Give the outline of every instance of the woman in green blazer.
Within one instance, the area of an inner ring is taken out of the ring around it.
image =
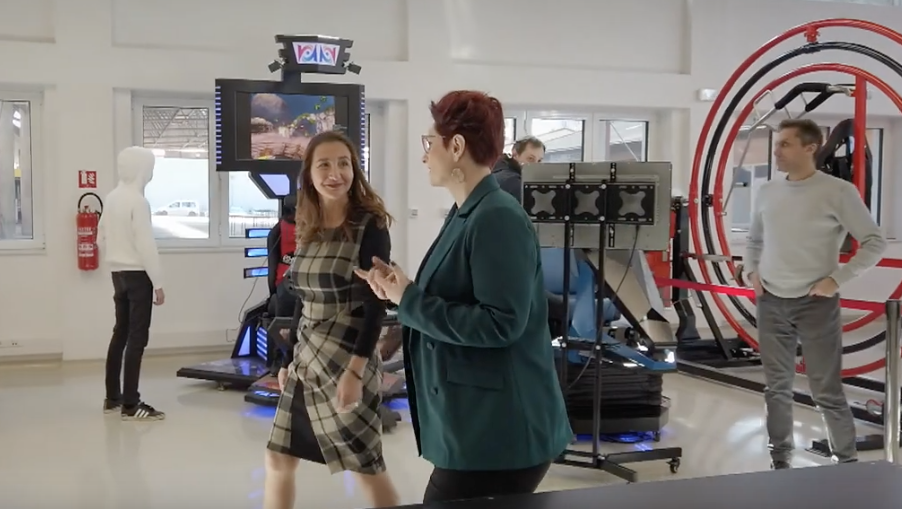
[[[504,140],[504,120],[500,102],[480,92],[456,91],[430,106],[435,125],[422,137],[431,185],[446,187],[456,202],[412,283],[397,265],[378,263],[368,272],[358,271],[379,295],[398,305],[398,317],[404,328],[404,361],[412,418],[420,454],[435,466],[423,502],[451,500],[534,492],[553,462],[573,439],[554,363],[538,243],[532,223],[515,198],[500,189],[490,169],[501,154]]]

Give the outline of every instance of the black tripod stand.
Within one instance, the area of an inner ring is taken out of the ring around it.
[[[617,476],[629,482],[638,482],[638,473],[623,464],[663,460],[668,460],[671,472],[677,473],[683,449],[676,447],[623,453],[601,454],[600,447],[602,372],[605,354],[604,335],[608,332],[604,320],[604,300],[608,291],[605,275],[604,261],[607,249],[615,244],[615,224],[629,224],[639,226],[653,224],[656,185],[650,183],[618,182],[616,164],[611,162],[609,178],[591,182],[576,177],[576,163],[569,164],[569,173],[565,183],[524,183],[524,205],[534,222],[564,224],[563,250],[564,262],[564,316],[569,317],[570,274],[571,268],[570,254],[573,248],[576,225],[591,225],[597,227],[599,233],[597,246],[598,252],[597,283],[595,287],[595,326],[596,336],[591,344],[569,340],[569,323],[564,323],[560,345],[560,382],[567,398],[569,351],[589,352],[588,362],[594,363],[595,373],[592,407],[592,452],[568,449],[555,462],[559,464],[602,470]],[[542,207],[542,211],[536,212],[535,196],[552,196],[551,203]],[[595,207],[581,206],[577,197],[578,192],[583,198],[595,195]],[[641,203],[626,204],[623,199],[628,196],[641,196]]]

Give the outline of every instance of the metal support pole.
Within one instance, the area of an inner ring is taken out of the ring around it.
[[[900,360],[900,334],[902,334],[902,324],[900,324],[900,314],[902,314],[902,300],[887,300],[886,305],[886,353],[884,419],[884,433],[885,457],[888,462],[896,464],[902,463],[900,456],[900,420],[900,382],[899,378]]]

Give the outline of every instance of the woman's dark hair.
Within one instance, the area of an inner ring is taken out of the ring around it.
[[[491,166],[497,161],[503,152],[504,140],[504,117],[502,105],[497,99],[482,92],[462,90],[449,92],[437,102],[431,102],[430,109],[436,131],[443,139],[446,148],[454,135],[461,135],[466,143],[466,149],[475,163],[485,166]]]
[[[326,143],[342,143],[350,151],[353,173],[353,179],[349,194],[349,219],[353,211],[371,213],[380,228],[388,228],[393,220],[386,210],[383,200],[377,195],[366,179],[361,167],[357,152],[351,140],[338,131],[326,131],[312,138],[305,151],[303,168],[299,177],[300,185],[295,219],[298,245],[305,245],[317,239],[324,232],[322,208],[319,195],[314,186],[310,177],[317,147]],[[347,221],[343,226],[345,234],[349,239],[351,234],[350,226]]]

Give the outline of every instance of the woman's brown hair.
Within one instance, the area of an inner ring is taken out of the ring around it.
[[[304,156],[303,168],[299,177],[300,185],[296,214],[296,223],[297,241],[299,245],[306,245],[320,237],[325,229],[323,225],[324,217],[319,195],[312,182],[311,175],[315,151],[321,144],[337,142],[346,146],[350,153],[353,172],[353,179],[349,193],[348,217],[342,227],[346,236],[350,241],[351,233],[349,221],[353,216],[355,211],[372,214],[379,228],[388,228],[393,220],[386,209],[383,201],[372,188],[364,175],[357,152],[351,140],[338,131],[326,131],[315,136],[307,146]]]

